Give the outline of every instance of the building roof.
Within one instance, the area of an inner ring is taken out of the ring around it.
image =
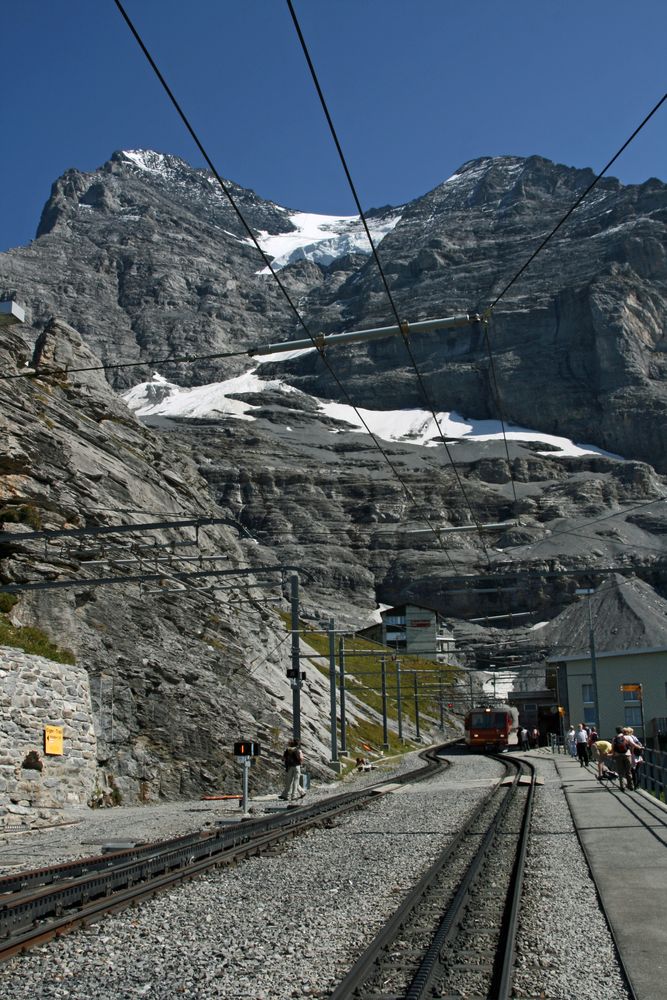
[[[600,656],[623,655],[632,652],[653,652],[667,649],[667,602],[648,584],[636,578],[625,578],[617,573],[606,579],[591,595],[570,606],[541,631],[540,637],[551,652],[550,662],[590,657],[589,614],[589,600],[595,642],[596,654]]]

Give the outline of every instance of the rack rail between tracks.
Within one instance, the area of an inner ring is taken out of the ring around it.
[[[90,857],[54,866],[25,871],[0,878],[0,961],[97,918],[149,897],[182,881],[196,876],[217,865],[228,865],[250,856],[259,854],[310,827],[325,825],[343,813],[364,806],[388,785],[423,781],[448,762],[438,758],[441,747],[428,749],[419,756],[425,762],[418,768],[358,790],[330,797],[300,808],[245,821],[210,832],[196,833],[162,842],[154,842],[110,854]]]
[[[330,1000],[368,1000],[379,997],[409,1000],[423,1000],[427,997],[452,995],[452,978],[474,980],[466,995],[486,996],[491,1000],[509,1000],[512,990],[516,937],[535,786],[535,768],[526,760],[497,757],[514,776],[510,784],[502,783],[476,807],[464,827],[414,887],[332,994]],[[488,926],[474,926],[473,935],[487,939],[488,962],[483,960],[484,969],[466,970],[466,956],[479,955],[478,949],[465,947],[466,926],[481,916]],[[495,888],[499,882],[498,867],[504,870],[502,897],[498,900]],[[494,864],[493,891],[488,893],[488,871]],[[499,854],[506,855],[498,865]]]

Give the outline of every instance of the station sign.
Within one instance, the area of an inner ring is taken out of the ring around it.
[[[63,755],[63,727],[46,725],[44,728],[44,753],[48,755]]]
[[[621,692],[634,692],[638,694],[641,699],[642,685],[639,683],[629,683],[620,685]]]

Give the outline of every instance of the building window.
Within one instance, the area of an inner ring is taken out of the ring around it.
[[[582,701],[584,705],[588,704],[592,705],[594,701],[593,694],[593,684],[582,684]]]
[[[584,706],[583,713],[583,722],[587,725],[591,725],[596,722],[595,715],[595,710],[593,705],[588,706]]]
[[[625,726],[637,727],[641,727],[642,723],[641,714],[641,707],[631,707],[626,705],[624,711]]]
[[[622,691],[624,702],[637,703],[640,701],[640,692],[636,691]]]

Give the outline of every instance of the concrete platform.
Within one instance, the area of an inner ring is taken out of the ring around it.
[[[618,948],[638,1000],[664,1000],[667,993],[667,807],[645,792],[620,791],[607,783],[601,785],[596,779],[596,767],[581,768],[579,761],[556,755],[555,761],[573,817],[590,864],[599,893],[611,924]]]

